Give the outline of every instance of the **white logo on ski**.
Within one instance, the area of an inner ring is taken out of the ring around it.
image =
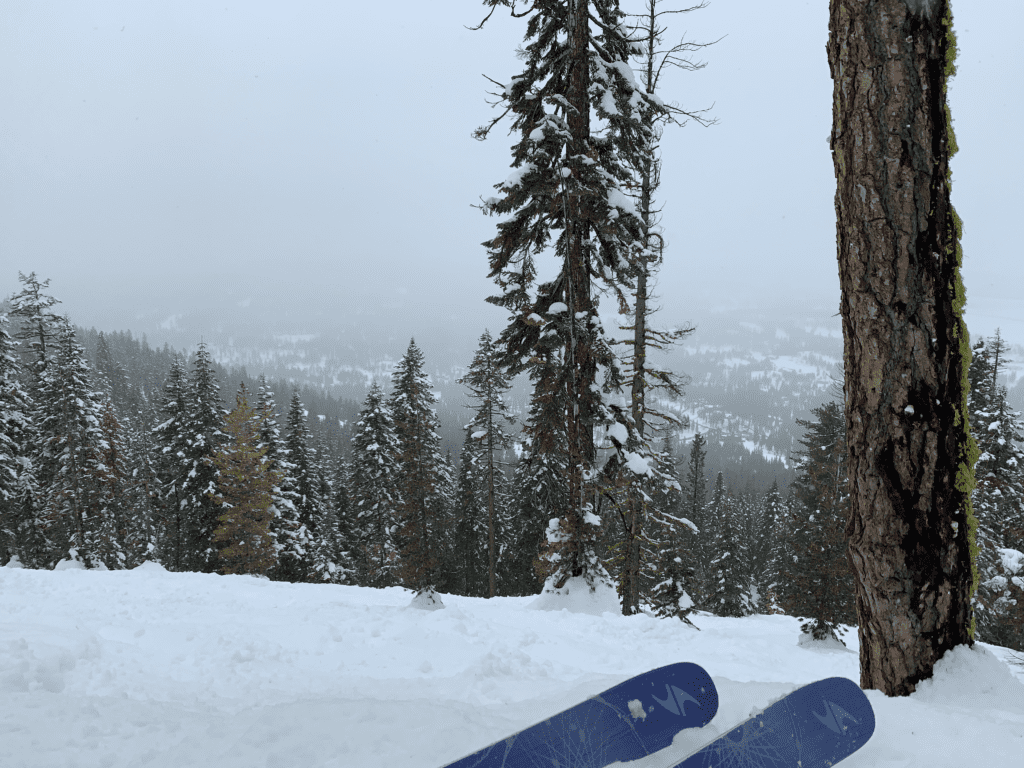
[[[670,686],[666,684],[666,689],[667,695],[665,699],[660,699],[656,696],[653,696],[654,700],[674,714],[678,715],[685,714],[685,705],[688,701],[700,705],[697,700],[684,691],[674,686]]]
[[[825,708],[825,714],[824,716],[812,711],[812,714],[824,725],[834,732],[840,734],[844,732],[843,717],[859,725],[859,721],[835,703],[824,700]]]

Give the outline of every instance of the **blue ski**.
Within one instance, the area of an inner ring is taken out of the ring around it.
[[[873,733],[875,722],[873,711],[863,691],[850,679],[834,677],[804,686],[771,705],[762,712],[739,725],[678,764],[673,768],[827,768],[846,758],[866,743]]]
[[[714,716],[718,707],[717,691],[710,677],[704,669],[693,663],[678,663],[659,668],[630,679],[548,719],[450,764],[444,768],[602,768],[614,762],[638,759],[668,746],[677,732],[685,728],[705,726]]]

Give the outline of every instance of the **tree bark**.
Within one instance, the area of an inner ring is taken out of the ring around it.
[[[582,530],[586,506],[585,491],[585,471],[593,465],[596,452],[593,438],[592,387],[596,381],[597,367],[590,341],[591,327],[589,322],[577,323],[577,317],[590,318],[594,313],[592,294],[589,245],[590,231],[588,211],[584,210],[583,191],[572,188],[579,182],[569,177],[567,199],[566,300],[570,322],[574,328],[566,352],[568,367],[567,384],[572,390],[568,392],[566,417],[568,450],[571,458],[568,481],[570,496],[568,531]],[[589,55],[590,45],[589,0],[569,0],[568,29],[571,59],[567,99],[572,108],[568,112],[567,121],[571,138],[568,144],[568,166],[578,173],[581,166],[589,160],[590,149]],[[587,567],[581,547],[571,547],[569,572],[574,576],[582,575]]]
[[[488,598],[493,598],[496,594],[495,572],[496,568],[495,521],[494,488],[494,435],[493,402],[488,401],[488,410],[487,438],[488,462]]]
[[[970,345],[961,314],[965,297],[960,277],[959,221],[950,203],[949,158],[956,149],[946,103],[946,86],[956,49],[948,0],[831,0],[828,55],[834,86],[834,123],[830,139],[836,175],[837,250],[842,296],[851,513],[847,531],[859,619],[861,685],[893,695],[909,695],[949,648],[972,641],[971,604],[975,521],[969,504],[976,450],[968,428],[966,405]]]

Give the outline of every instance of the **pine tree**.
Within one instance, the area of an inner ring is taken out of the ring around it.
[[[813,410],[814,421],[796,420],[806,431],[800,442],[805,448],[797,457],[796,502],[791,508],[788,530],[790,554],[780,565],[779,601],[786,613],[804,618],[801,630],[818,640],[826,638],[840,639],[843,624],[856,624],[853,577],[847,557],[844,530],[849,513],[845,419],[841,405],[833,401]]]
[[[223,574],[242,574],[265,575],[276,563],[276,555],[271,530],[273,494],[278,478],[265,460],[267,449],[262,444],[260,413],[248,402],[248,393],[243,383],[236,396],[236,407],[227,416],[224,428],[226,434],[211,462],[217,473],[216,489],[209,494],[219,512],[211,540],[218,548],[216,559],[217,571]]]
[[[20,457],[21,470],[18,476],[15,496],[10,509],[13,530],[17,531],[19,560],[27,567],[44,568],[52,565],[52,541],[48,540],[45,508],[48,498],[47,488],[52,479],[48,474],[50,463],[43,460],[44,438],[36,421],[39,396],[48,362],[53,355],[52,347],[64,320],[51,310],[59,301],[45,292],[50,280],[39,281],[34,272],[26,276],[19,272],[19,279],[23,286],[22,290],[10,298],[11,314],[19,321],[12,334],[20,347],[21,377],[30,410],[28,423],[24,424],[25,454]]]
[[[750,609],[744,581],[744,571],[736,527],[738,515],[737,500],[726,488],[723,473],[719,471],[707,513],[715,533],[709,565],[710,580],[709,589],[709,604],[714,613],[721,616],[740,617],[748,614]]]
[[[530,409],[523,431],[525,442],[512,482],[513,496],[516,502],[510,527],[512,532],[507,556],[499,568],[505,585],[499,589],[505,595],[535,595],[553,570],[551,558],[559,554],[550,550],[551,538],[558,538],[558,521],[566,517],[570,503],[567,479],[570,461],[563,421],[558,418],[558,393],[550,391],[551,386],[558,386],[554,377],[538,375],[533,390]]]
[[[421,594],[432,594],[439,583],[442,551],[441,542],[445,499],[442,487],[443,458],[440,452],[439,422],[433,407],[437,401],[428,378],[423,369],[423,356],[413,340],[392,375],[392,393],[389,401],[398,439],[398,458],[400,489],[398,544],[403,585]]]
[[[267,382],[262,374],[257,381],[257,390],[254,408],[259,417],[260,429],[260,440],[259,447],[265,451],[263,460],[277,482],[271,492],[270,531],[275,553],[274,564],[266,573],[271,580],[296,581],[296,576],[291,571],[298,560],[296,553],[296,541],[299,529],[293,473],[294,466],[289,459],[289,452],[278,422],[274,394]]]
[[[128,467],[125,439],[122,427],[114,412],[113,404],[108,400],[100,405],[99,424],[101,439],[99,446],[100,469],[97,478],[100,486],[98,504],[101,523],[98,556],[108,569],[123,569],[133,567],[141,562],[146,546],[144,522],[136,517],[137,511],[132,507],[137,500],[133,490],[134,483]],[[134,530],[139,525],[141,530]]]
[[[219,453],[226,438],[222,430],[225,415],[211,357],[205,345],[201,343],[196,353],[187,391],[187,421],[185,425],[185,466],[189,469],[181,479],[181,509],[184,516],[185,538],[184,566],[186,570],[211,573],[216,569],[217,553],[213,538],[214,531],[220,526],[220,511],[213,498],[217,488],[218,471],[212,458]]]
[[[457,492],[457,470],[449,448],[440,462],[434,517],[438,524],[438,532],[437,541],[439,565],[438,591],[450,593],[455,555],[456,502]],[[503,480],[504,476],[500,471],[495,478],[495,508],[503,511],[507,502]],[[498,517],[499,530],[504,531],[507,524],[507,518],[503,514]],[[500,559],[503,541],[499,538],[497,555]]]
[[[64,558],[80,562],[88,568],[103,566],[101,479],[104,468],[100,451],[103,441],[100,429],[99,406],[89,380],[89,370],[82,347],[77,343],[73,326],[64,321],[50,347],[53,356],[47,361],[39,386],[34,419],[39,426],[40,452],[38,457],[40,489],[46,499],[42,514],[46,535],[52,546],[47,565],[52,566]]]
[[[342,458],[338,458],[336,463],[332,502],[337,522],[337,562],[345,562],[347,570],[342,583],[358,584],[357,560],[360,548],[357,524],[350,498],[349,489],[351,481],[351,465]]]
[[[969,374],[970,387],[969,412],[971,431],[976,438],[980,454],[975,470],[977,484],[972,495],[972,505],[978,520],[977,544],[978,548],[979,587],[974,603],[978,638],[991,643],[1024,651],[1024,541],[1024,452],[1020,447],[1024,434],[1021,416],[1008,405],[1006,388],[1000,385],[998,379],[1001,368],[1012,361],[1007,358],[1005,345],[998,330],[990,340],[981,339],[974,347]]]
[[[157,555],[160,562],[171,571],[187,571],[187,516],[184,491],[186,478],[192,467],[189,460],[190,444],[189,422],[190,416],[188,385],[183,362],[176,356],[167,375],[159,413],[160,422],[153,430],[154,446],[157,452],[154,467],[158,485],[157,520]]]
[[[13,557],[27,567],[39,567],[37,556],[45,547],[33,503],[34,475],[32,469],[32,445],[33,425],[31,421],[32,405],[31,399],[21,383],[21,363],[15,351],[15,343],[5,328],[9,322],[7,315],[0,313],[0,565],[6,565]]]
[[[313,463],[319,498],[318,515],[314,520],[313,532],[311,536],[311,550],[309,580],[315,582],[345,584],[350,578],[354,569],[345,552],[342,548],[339,518],[332,500],[335,496],[331,477],[334,473],[330,471],[333,462],[325,440],[323,427],[318,429],[313,454]]]
[[[470,423],[463,451],[464,455],[472,442],[480,442],[481,451],[472,453],[473,459],[482,461],[480,468],[484,475],[486,497],[488,597],[496,595],[496,572],[498,540],[501,535],[497,533],[498,519],[504,513],[496,507],[501,482],[497,475],[504,474],[496,459],[496,452],[507,450],[511,445],[512,438],[505,430],[516,422],[503,398],[511,386],[500,364],[500,352],[485,329],[467,375],[458,381],[467,386],[475,403],[473,419]]]
[[[762,599],[761,609],[768,613],[778,613],[782,612],[778,597],[780,585],[779,573],[786,548],[784,543],[786,539],[785,528],[788,509],[775,480],[762,500],[762,520],[764,528],[760,536],[766,545],[764,552],[765,564],[761,579],[755,582]]]
[[[489,581],[489,534],[493,527],[489,520],[486,471],[482,466],[482,446],[472,439],[472,425],[466,428],[466,436],[460,456],[455,504],[455,525],[452,580],[455,593],[478,597],[492,596]]]
[[[351,442],[352,465],[350,487],[350,501],[359,535],[359,549],[356,560],[357,581],[361,586],[383,587],[395,585],[398,580],[396,572],[398,557],[395,539],[400,501],[398,452],[399,448],[394,422],[380,386],[375,381],[369,391],[357,421]]]
[[[622,448],[628,449],[630,462],[619,464],[621,475],[613,484],[623,488],[626,508],[622,542],[623,560],[619,579],[623,613],[629,615],[638,611],[642,591],[641,554],[649,515],[644,500],[651,494],[660,493],[666,478],[648,473],[635,474],[632,468],[655,465],[659,462],[654,438],[669,426],[676,428],[685,426],[678,418],[656,406],[655,391],[673,399],[681,397],[686,378],[654,364],[648,355],[651,350],[664,351],[681,342],[694,328],[658,329],[649,321],[654,312],[652,286],[664,254],[665,241],[658,227],[658,213],[654,198],[661,181],[661,162],[656,145],[666,123],[684,124],[690,117],[705,125],[712,124],[699,113],[691,113],[662,103],[659,109],[648,103],[639,105],[638,118],[644,130],[633,161],[634,182],[631,187],[641,225],[642,239],[635,263],[636,279],[630,325],[620,327],[631,336],[615,343],[627,346],[628,352],[623,361],[625,379],[629,383],[631,397],[628,417],[619,421],[628,429],[628,436]],[[647,0],[646,12],[635,15],[634,45],[640,49],[640,77],[644,92],[652,97],[656,93],[661,75],[667,67],[691,70],[703,67],[685,58],[684,54],[702,46],[684,42],[665,50],[660,49],[666,28],[660,25],[663,15],[695,10],[701,6],[680,11],[658,11],[658,0]]]
[[[317,523],[322,514],[322,503],[314,458],[311,433],[308,426],[307,412],[296,390],[290,401],[286,424],[286,441],[288,460],[291,466],[288,485],[294,500],[294,534],[288,547],[280,553],[282,576],[290,581],[308,581],[312,575],[313,561],[313,545],[317,532]]]
[[[49,279],[40,282],[33,271],[27,276],[19,272],[19,279],[23,286],[21,291],[11,297],[11,313],[20,319],[20,327],[13,336],[23,342],[22,350],[26,357],[27,388],[30,396],[35,398],[42,385],[44,372],[52,353],[51,347],[65,322],[62,318],[50,310],[60,301],[44,292],[49,285]]]
[[[485,244],[489,251],[490,274],[501,292],[487,300],[508,310],[512,323],[502,332],[503,364],[513,375],[529,369],[536,386],[555,398],[550,420],[535,425],[539,429],[566,431],[568,504],[549,536],[548,562],[552,586],[559,587],[570,577],[581,577],[590,584],[607,578],[595,552],[601,528],[592,485],[597,458],[594,430],[615,420],[605,395],[622,390],[622,377],[597,314],[598,294],[608,292],[626,306],[625,291],[632,287],[636,260],[644,248],[642,221],[624,191],[640,153],[650,146],[651,132],[641,117],[642,110],[664,111],[659,100],[650,99],[636,83],[628,63],[635,44],[626,37],[617,0],[544,0],[531,5],[522,54],[525,70],[494,94],[506,111],[475,134],[482,140],[506,113],[514,115],[511,130],[520,136],[513,149],[513,175],[495,187],[501,196],[484,200],[483,211],[502,216],[497,235]],[[559,269],[553,280],[537,286],[536,255],[552,251]],[[485,0],[494,10],[502,0]],[[597,383],[600,369],[604,372],[604,384]]]
[[[695,606],[691,594],[695,585],[695,570],[687,541],[698,531],[692,521],[678,516],[684,500],[682,487],[676,482],[675,487],[662,485],[651,501],[653,525],[644,538],[649,547],[643,559],[649,567],[639,571],[642,581],[640,593],[647,598],[656,616],[679,618],[692,626],[688,616]],[[659,458],[659,472],[674,479],[676,468],[670,438],[666,436]]]
[[[110,400],[117,414],[123,417],[132,414],[138,414],[141,409],[142,399],[137,389],[132,383],[125,368],[116,360],[107,342],[106,337],[101,331],[98,335],[94,369],[97,389]]]
[[[681,558],[693,568],[693,577],[690,594],[696,606],[703,610],[710,610],[711,578],[711,557],[714,531],[707,510],[707,480],[705,472],[707,439],[701,432],[697,431],[693,437],[680,499],[679,516],[694,526],[681,531],[681,545],[685,554]]]
[[[752,483],[748,483],[748,489],[738,497],[740,516],[740,542],[739,549],[742,554],[744,589],[747,596],[748,611],[754,613],[763,613],[767,611],[768,601],[767,589],[771,580],[772,534],[772,522],[765,505],[766,497],[759,496],[753,487]],[[777,484],[773,484],[774,493],[778,495]]]
[[[159,515],[161,511],[159,490],[160,484],[155,465],[157,455],[150,428],[143,425],[150,419],[142,414],[137,420],[129,418],[120,424],[125,477],[128,478],[125,487],[125,503],[129,516],[127,522],[128,545],[126,551],[128,568],[132,568],[146,561],[159,560],[160,540]]]

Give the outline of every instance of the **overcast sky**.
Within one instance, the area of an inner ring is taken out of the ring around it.
[[[518,70],[514,54],[526,24],[499,11],[481,32],[468,31],[485,16],[483,3],[470,0],[359,2],[352,0],[161,0],[0,0],[0,293],[16,291],[18,270],[52,278],[52,290],[77,323],[139,330],[167,316],[211,301],[253,307],[265,301],[294,316],[348,317],[357,310],[395,312],[415,331],[416,318],[501,327],[503,314],[482,301],[491,291],[482,241],[492,236],[495,223],[470,206],[508,175],[511,139],[500,129],[482,144],[470,132],[491,117],[484,74],[506,83]],[[666,320],[700,320],[717,304],[839,307],[833,200],[835,184],[828,146],[832,88],[826,56],[828,1],[713,0],[709,8],[675,18],[671,35],[697,41],[723,40],[704,52],[705,70],[667,77],[660,95],[690,110],[713,106],[718,126],[669,129],[663,141],[665,228],[669,246],[659,287]],[[1021,138],[1024,66],[1017,42],[1024,15],[1021,0],[958,1],[953,5],[962,54],[950,97],[961,153],[954,159],[954,203],[964,219],[965,279],[972,334],[1024,324],[1024,269],[1015,222],[1023,217]]]

